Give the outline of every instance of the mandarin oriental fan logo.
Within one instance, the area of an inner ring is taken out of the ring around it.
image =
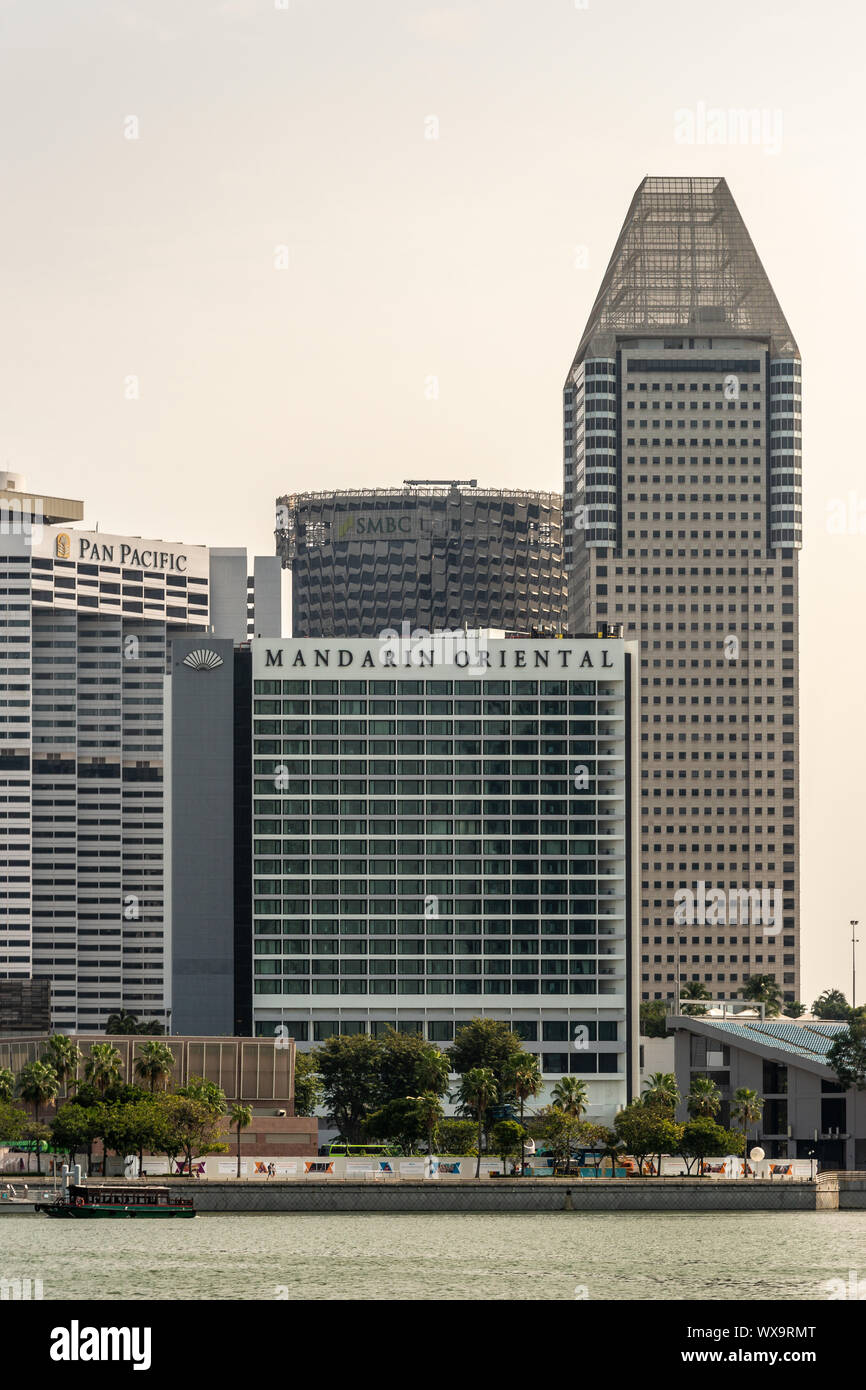
[[[187,654],[183,661],[184,665],[198,671],[210,671],[224,664],[223,659],[219,654],[209,649],[197,649]]]

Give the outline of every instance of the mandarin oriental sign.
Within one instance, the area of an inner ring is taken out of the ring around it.
[[[508,639],[487,636],[486,632],[413,633],[412,643],[396,643],[388,633],[377,639],[352,638],[333,641],[308,638],[278,642],[262,638],[252,640],[254,674],[258,677],[328,672],[341,673],[447,671],[455,677],[477,677],[500,672],[561,678],[565,676],[619,679],[624,675],[624,642],[620,639]]]

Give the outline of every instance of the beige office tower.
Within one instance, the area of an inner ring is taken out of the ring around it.
[[[724,178],[646,178],[635,194],[564,387],[564,544],[571,632],[589,632],[597,622],[623,623],[625,637],[640,641],[641,829],[641,998],[667,1000],[697,980],[712,998],[735,997],[751,975],[772,976],[786,1001],[799,998],[798,734],[798,554],[801,544],[801,369],[798,348]]]

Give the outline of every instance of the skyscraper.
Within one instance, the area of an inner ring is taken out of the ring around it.
[[[714,996],[735,994],[751,974],[772,975],[787,1000],[797,998],[799,985],[798,747],[798,554],[801,544],[801,376],[799,350],[726,183],[720,178],[645,178],[634,197],[564,386],[564,543],[571,631],[589,631],[594,620],[624,623],[626,637],[640,640],[642,999],[668,999],[685,981],[696,979]],[[741,890],[772,890],[779,908],[772,923],[743,922],[743,910],[677,910],[685,894],[704,901],[714,888],[729,897]]]
[[[552,494],[479,488],[472,483],[406,484],[401,488],[290,495],[277,500],[277,550],[292,575],[293,636],[376,636],[387,629],[401,630],[403,623],[427,631],[467,627],[561,633],[566,619],[560,496]]]

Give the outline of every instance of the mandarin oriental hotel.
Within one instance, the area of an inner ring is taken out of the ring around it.
[[[632,693],[638,647],[617,637],[544,639],[507,638],[483,632],[428,635],[409,644],[395,639],[253,640],[254,806],[254,1022],[260,1037],[284,1023],[303,1051],[336,1033],[381,1032],[390,1024],[447,1047],[460,1024],[482,1014],[508,1021],[535,1054],[549,1083],[569,1072],[587,1080],[590,1118],[609,1119],[637,1088],[637,887],[632,880],[637,822],[634,768],[636,737]]]

